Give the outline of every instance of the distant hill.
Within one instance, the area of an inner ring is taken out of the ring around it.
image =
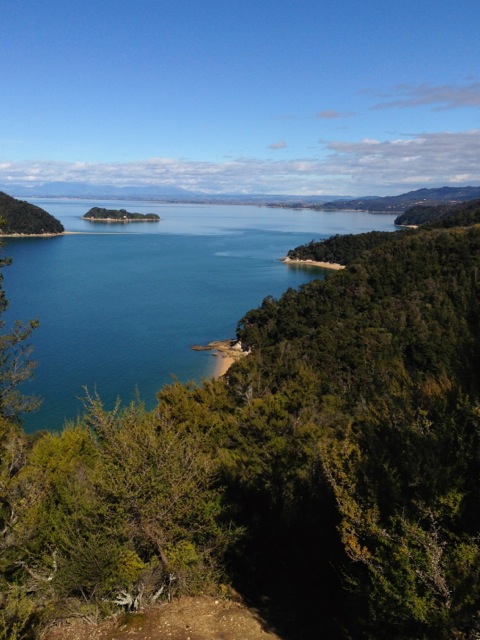
[[[401,213],[413,205],[429,205],[452,204],[480,198],[480,187],[443,187],[441,188],[424,188],[396,196],[376,197],[367,197],[359,199],[347,200],[337,200],[333,202],[324,203],[321,208],[324,210],[354,210],[376,212],[396,212]]]
[[[16,199],[0,191],[0,235],[42,235],[59,234],[64,232],[64,227],[56,218],[41,208],[27,202]]]

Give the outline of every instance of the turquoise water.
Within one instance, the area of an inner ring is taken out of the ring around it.
[[[393,230],[394,216],[351,212],[332,213],[229,205],[160,205],[149,202],[41,199],[32,201],[59,218],[67,230],[78,233],[52,238],[7,239],[3,252],[14,259],[14,264],[4,270],[4,286],[10,305],[6,320],[39,318],[41,326],[33,333],[34,358],[38,363],[35,378],[24,390],[44,397],[42,409],[24,420],[27,431],[43,428],[60,429],[66,418],[74,418],[81,412],[85,386],[98,392],[107,406],[112,406],[117,397],[128,403],[138,391],[148,408],[154,405],[156,391],[175,376],[182,381],[199,380],[212,374],[215,360],[209,352],[193,352],[190,346],[235,336],[236,323],[248,309],[258,306],[267,295],[279,296],[287,289],[324,275],[321,269],[287,267],[278,261],[291,247],[337,233],[356,233],[372,230]],[[81,217],[92,205],[161,215],[161,223],[106,224],[83,221]]]

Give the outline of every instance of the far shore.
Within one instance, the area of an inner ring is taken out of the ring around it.
[[[341,270],[346,268],[345,266],[338,263],[316,261],[308,259],[304,260],[288,258],[288,256],[280,260],[286,264],[302,264],[302,265],[318,267],[328,269],[337,270]]]

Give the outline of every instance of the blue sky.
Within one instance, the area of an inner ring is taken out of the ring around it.
[[[337,194],[341,195],[396,194],[422,187],[480,185],[480,48],[478,42],[479,0],[404,0],[398,3],[373,0],[136,0],[82,0],[0,0],[0,184],[35,185],[53,181],[81,181],[118,185],[172,185],[207,193]]]

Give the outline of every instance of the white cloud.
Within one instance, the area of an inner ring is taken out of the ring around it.
[[[283,139],[269,145],[268,144],[268,148],[274,150],[278,150],[286,148],[287,146],[286,142]]]
[[[326,154],[323,159],[302,158],[278,161],[243,158],[216,163],[191,161],[168,158],[155,158],[126,163],[46,162],[0,163],[0,184],[38,185],[54,181],[71,182],[82,182],[120,186],[159,186],[173,185],[197,192],[218,193],[336,194],[341,195],[392,194],[426,186],[441,186],[451,184],[480,185],[480,128],[468,131],[451,133],[445,132],[411,135],[402,139],[383,141],[368,139],[349,142],[332,141],[324,144]]]
[[[418,84],[404,84],[396,86],[389,94],[377,94],[378,97],[386,98],[386,100],[375,105],[372,109],[405,108],[430,105],[433,111],[438,111],[469,107],[480,108],[480,82],[473,82],[467,85],[441,85],[437,86],[426,83]]]
[[[419,187],[433,185],[443,185],[458,181],[460,175],[464,184],[480,184],[480,157],[478,153],[480,146],[480,128],[468,131],[456,133],[443,132],[414,135],[408,139],[381,142],[366,140],[359,142],[333,142],[327,145],[331,153],[323,164],[323,169],[342,178],[347,177],[352,187],[366,185],[376,186],[388,192],[401,191],[403,185],[415,185]]]
[[[353,112],[342,112],[332,109],[326,110],[321,111],[316,114],[316,118],[321,119],[337,119],[351,117],[356,114]]]

